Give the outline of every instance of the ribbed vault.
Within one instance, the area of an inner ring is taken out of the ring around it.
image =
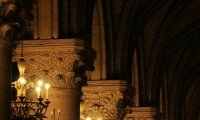
[[[108,79],[123,79],[127,80],[131,83],[132,56],[135,49],[138,54],[138,58],[140,93],[140,106],[155,106],[159,108],[159,91],[161,87],[162,89],[164,76],[166,77],[167,85],[167,96],[168,100],[164,111],[169,111],[169,115],[163,115],[170,120],[183,119],[197,119],[198,117],[199,105],[194,103],[199,99],[198,88],[199,76],[198,67],[200,59],[199,57],[200,45],[199,39],[200,29],[200,22],[199,24],[200,16],[198,13],[200,12],[200,2],[197,0],[185,0],[177,1],[173,0],[165,1],[136,1],[128,0],[117,8],[119,13],[116,15],[116,5],[114,1],[110,1],[110,15],[111,19],[104,19],[110,21],[112,29],[106,29],[105,31],[113,34],[107,34],[109,38],[107,45],[108,50],[112,49],[107,56],[108,70]],[[191,105],[196,112],[189,112],[189,106]],[[189,100],[192,102],[188,102],[189,97],[194,96]],[[108,14],[103,17],[107,18]]]

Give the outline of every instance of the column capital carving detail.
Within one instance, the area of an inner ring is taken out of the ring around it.
[[[98,81],[90,81],[88,82],[88,86],[83,87],[83,98],[82,96],[83,104],[83,111],[81,111],[81,115],[82,119],[81,120],[88,116],[92,118],[93,119],[97,119],[99,118],[111,120],[119,120],[123,119],[125,114],[124,97],[124,92],[126,88],[126,83],[125,81],[115,80],[102,80]]]
[[[67,41],[61,41],[63,42],[58,41],[58,43],[63,43],[61,44],[55,44],[56,42],[52,40],[48,40],[48,44],[43,44],[41,45],[42,42],[38,41],[38,42],[31,46],[30,47],[29,41],[25,41],[24,50],[24,58],[26,62],[26,66],[25,77],[28,81],[32,81],[34,82],[40,79],[50,83],[52,87],[67,88],[80,88],[86,81],[85,71],[94,69],[93,67],[94,51],[86,49],[84,46],[76,46],[75,44],[67,45]],[[20,55],[20,46],[18,46],[14,53],[13,61],[17,61],[19,59]],[[61,46],[64,49],[60,49]],[[74,40],[77,41],[79,40]]]

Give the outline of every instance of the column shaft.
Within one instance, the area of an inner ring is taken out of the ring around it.
[[[0,40],[0,107],[1,105],[0,110],[0,120],[9,120],[10,118],[9,119],[10,113],[9,114],[10,105],[9,98],[10,90],[11,74],[11,49],[10,42],[5,40]]]
[[[60,120],[79,120],[80,118],[80,105],[80,90],[72,89],[53,88],[52,90],[51,88],[51,95],[50,97],[52,102],[51,104],[53,105],[50,105],[47,113],[48,118],[50,118],[51,114],[51,111],[54,111],[55,108],[56,118],[58,118],[58,113],[60,108]]]

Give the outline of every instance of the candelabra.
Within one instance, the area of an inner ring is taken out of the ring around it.
[[[36,88],[37,94],[37,101],[28,101],[26,98],[26,91],[30,88],[34,87],[35,85],[34,86],[33,82],[27,82],[25,79],[24,74],[26,66],[25,65],[25,61],[23,57],[23,50],[22,53],[21,57],[18,62],[18,68],[20,75],[18,80],[12,83],[11,90],[11,120],[44,120],[42,119],[47,117],[45,115],[50,102],[48,98],[48,90],[50,86],[51,85],[47,84],[44,86],[46,89],[46,97],[45,101],[41,96],[41,90],[43,86],[43,82],[42,81],[38,81]]]
[[[25,94],[26,96],[26,90],[35,86],[34,85],[32,82],[26,82],[25,79],[20,79],[12,83],[11,92],[11,120],[41,120],[44,118],[46,118],[45,114],[50,103],[49,99],[48,98],[48,90],[50,86],[51,85],[47,84],[45,85],[46,91],[46,98],[44,101],[43,98],[41,96],[41,90],[43,82],[39,80],[36,88],[37,94],[37,100],[35,101],[29,101],[27,100]]]
[[[11,92],[11,120],[41,120],[46,117],[45,115],[48,107],[50,103],[49,99],[48,98],[48,94],[49,84],[47,84],[45,85],[46,91],[46,98],[44,101],[43,98],[41,96],[40,91],[41,93],[42,83],[43,85],[42,81],[38,81],[38,86],[36,87],[37,93],[37,100],[35,101],[29,101],[27,100],[25,94],[26,96],[26,90],[32,87],[34,87],[34,84],[31,82],[25,82],[24,79],[20,79],[12,83]]]
[[[39,97],[37,102],[30,102],[26,101],[26,97],[24,96],[19,96],[19,98],[15,101],[11,101],[11,120],[36,120],[38,119],[43,120],[41,119],[46,118],[45,114],[47,110],[48,106],[50,102],[47,98],[44,102],[42,97]]]

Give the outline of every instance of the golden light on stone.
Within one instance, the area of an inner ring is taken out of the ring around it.
[[[34,42],[37,44],[41,43],[40,44],[41,49],[39,51],[35,51],[39,54],[32,55],[36,49],[32,48],[29,52],[29,41],[28,40],[24,42],[26,46],[25,47],[27,51],[24,58],[26,60],[26,64],[27,70],[25,70],[25,79],[27,76],[27,82],[33,81],[36,86],[40,86],[41,90],[35,91],[35,87],[33,92],[31,89],[27,97],[32,98],[29,100],[36,100],[33,98],[39,97],[43,98],[43,101],[51,99],[52,103],[49,107],[49,111],[47,111],[46,116],[49,120],[54,119],[55,115],[57,120],[60,115],[60,119],[67,120],[67,119],[72,120],[76,120],[80,119],[79,113],[80,107],[79,109],[81,88],[86,79],[81,79],[86,77],[84,72],[81,70],[87,70],[82,66],[89,67],[86,69],[90,69],[90,62],[86,64],[81,62],[85,62],[85,59],[93,59],[93,52],[90,52],[85,49],[84,42],[83,40],[75,39],[71,39],[68,41],[59,41],[53,40],[53,43],[49,42],[43,44],[38,41]],[[55,108],[58,110],[58,108],[62,109],[55,113],[56,114],[50,112]],[[50,85],[46,85],[46,82],[53,84],[53,88],[51,90]],[[44,84],[40,85],[38,84],[38,80],[42,80]],[[87,119],[89,120],[93,120],[93,116],[89,116],[92,117]],[[52,95],[57,95],[63,97],[56,97]],[[47,53],[44,56],[43,52]],[[86,120],[86,115],[83,120]],[[51,64],[55,62],[57,64]],[[79,99],[73,99],[77,97]],[[59,49],[62,47],[64,49]],[[91,64],[93,63],[91,60]],[[38,92],[40,92],[39,94],[38,96]],[[96,120],[96,116],[95,118],[94,120]],[[84,60],[81,59],[84,58]],[[17,49],[20,50],[22,49]]]
[[[102,118],[97,118],[97,120],[102,120]]]
[[[80,113],[83,113],[84,109],[82,101],[80,104]]]

